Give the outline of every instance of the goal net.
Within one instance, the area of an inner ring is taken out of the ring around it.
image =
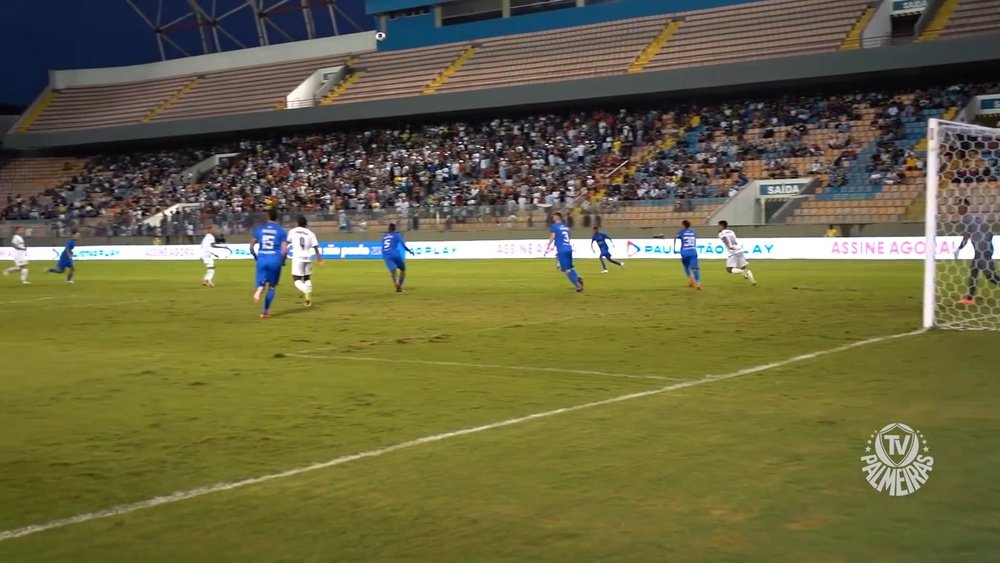
[[[923,326],[957,330],[1000,330],[1000,275],[996,269],[993,235],[996,226],[1000,226],[1000,130],[973,125],[931,119],[928,126],[928,145],[926,195],[926,242],[924,302]]]

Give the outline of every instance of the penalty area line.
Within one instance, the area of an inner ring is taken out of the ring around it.
[[[294,358],[335,360],[382,363],[408,364],[417,365],[451,367],[459,367],[477,369],[487,369],[540,372],[598,376],[620,378],[643,379],[667,381],[687,381],[683,379],[665,376],[632,374],[550,367],[489,364],[411,359],[380,358],[343,355],[320,355],[305,353],[286,353],[285,356]]]
[[[738,378],[869,345],[921,334],[926,330],[922,330],[876,337],[748,368],[719,375],[707,375],[699,379],[688,380],[649,390],[626,394],[607,399],[550,410],[439,434],[422,437],[381,448],[369,450],[279,472],[237,481],[218,483],[184,491],[180,491],[128,504],[124,504],[43,523],[7,530],[0,532],[0,542],[101,519],[113,518],[142,510],[226,491],[248,487],[342,465],[360,460],[377,457],[418,446],[521,424],[564,414],[658,395],[715,382]]]

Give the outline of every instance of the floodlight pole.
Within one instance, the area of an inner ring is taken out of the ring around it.
[[[316,39],[316,31],[310,3],[310,0],[302,0],[300,1],[306,31],[308,40]]]
[[[207,14],[202,7],[198,4],[198,0],[186,0],[196,18],[199,30],[199,35],[201,40],[203,53],[208,54],[212,52],[209,39],[208,31],[208,27],[214,27],[215,23],[212,17]]]
[[[252,11],[257,31],[259,46],[265,46],[269,45],[269,40],[265,23],[266,21],[266,16],[263,10],[263,0],[245,0],[246,3]]]

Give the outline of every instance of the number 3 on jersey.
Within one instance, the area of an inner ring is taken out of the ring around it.
[[[569,232],[565,231],[561,232],[565,244],[568,245],[570,244],[570,236]]]

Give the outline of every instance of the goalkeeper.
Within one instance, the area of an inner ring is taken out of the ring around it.
[[[1000,285],[1000,276],[997,272],[993,258],[994,253],[993,236],[991,225],[984,214],[970,209],[970,200],[962,199],[959,203],[958,208],[963,229],[963,238],[955,254],[956,259],[963,248],[971,241],[974,252],[974,257],[971,263],[968,284],[968,294],[959,302],[963,304],[975,304],[979,275],[983,273],[987,280],[994,285]]]

